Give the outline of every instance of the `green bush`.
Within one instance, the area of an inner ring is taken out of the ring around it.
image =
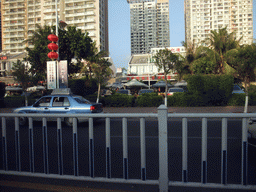
[[[244,106],[245,102],[245,93],[238,94],[240,93],[234,93],[230,99],[229,100],[227,105],[230,106]]]
[[[181,93],[175,93],[171,96],[168,96],[167,99],[167,104],[168,106],[181,107],[189,107],[204,106],[205,102],[204,100],[203,102],[203,97],[201,95],[197,94],[192,94],[185,92]]]
[[[156,107],[160,106],[163,102],[163,98],[162,96],[158,96],[157,93],[146,93],[144,94],[143,94],[137,97],[136,104],[136,106],[143,107]]]
[[[191,95],[186,97],[191,97],[192,100],[196,102],[194,105],[199,106],[215,106],[226,105],[228,101],[231,96],[233,87],[234,79],[232,76],[228,75],[189,75],[185,77],[185,78],[188,84],[187,86],[188,90],[188,93],[191,94]],[[194,104],[190,104],[190,100],[187,104],[189,105],[193,105]]]
[[[135,97],[130,95],[122,94],[118,94],[119,93],[106,97],[104,97],[104,105],[107,107],[131,107],[133,106],[135,101]]]

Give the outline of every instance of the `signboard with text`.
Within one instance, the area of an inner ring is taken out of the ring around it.
[[[59,79],[59,88],[68,88],[68,75],[67,60],[61,60],[63,61],[59,61],[58,67],[59,77],[58,75]]]
[[[47,61],[47,89],[56,89],[56,61]]]

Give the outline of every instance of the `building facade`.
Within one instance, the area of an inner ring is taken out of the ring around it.
[[[131,42],[131,54],[141,54],[150,53],[151,48],[160,47],[167,47],[170,45],[169,26],[169,0],[126,0],[130,4],[130,8]]]
[[[64,21],[67,25],[74,26],[82,30],[83,33],[88,32],[93,41],[95,41],[98,49],[109,52],[108,31],[108,0],[57,0],[57,2],[54,0],[1,0],[1,14],[2,36],[2,55],[17,55],[24,52],[26,46],[30,46],[23,41],[31,37],[36,28],[36,24],[43,26],[46,25],[56,25],[56,5],[57,3],[58,19],[60,21]]]
[[[128,74],[131,76],[141,76],[141,77],[149,75],[153,77],[154,76],[160,73],[163,73],[163,70],[159,71],[157,66],[155,65],[153,57],[159,50],[163,49],[165,48],[152,48],[150,53],[148,54],[133,54],[128,64],[127,74]],[[182,47],[167,47],[167,49],[171,51],[173,53],[182,55],[184,58],[186,54],[186,50],[185,47],[181,46]],[[172,73],[168,75],[173,77],[176,75],[173,73]]]
[[[185,20],[185,38],[186,42],[194,42],[198,45],[209,36],[211,30],[217,30],[226,27],[229,33],[234,32],[236,35],[237,40],[242,37],[241,44],[251,44],[253,41],[253,0],[184,0]]]

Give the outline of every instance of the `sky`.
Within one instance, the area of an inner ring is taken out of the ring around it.
[[[108,17],[109,21],[109,50],[110,56],[113,60],[113,62],[116,68],[128,68],[128,63],[131,56],[130,31],[130,9],[129,5],[126,0],[108,0],[109,8],[109,13]],[[185,32],[184,9],[184,0],[169,0],[169,8],[170,16],[169,14],[170,25],[169,23],[170,29],[170,47],[182,46],[180,42],[185,41]],[[253,0],[253,22],[254,20],[253,28],[254,30],[253,35],[256,40],[256,0]]]

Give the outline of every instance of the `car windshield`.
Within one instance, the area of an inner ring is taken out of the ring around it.
[[[233,90],[241,90],[241,88],[239,86],[235,85],[234,84]]]
[[[155,91],[152,90],[141,90],[140,89],[139,94],[147,93],[151,93]]]
[[[81,96],[75,96],[74,98],[78,103],[82,104],[86,103],[84,104],[90,104],[92,103]]]
[[[128,94],[128,90],[118,90],[117,93]]]
[[[169,89],[169,92],[183,92],[183,89]]]

